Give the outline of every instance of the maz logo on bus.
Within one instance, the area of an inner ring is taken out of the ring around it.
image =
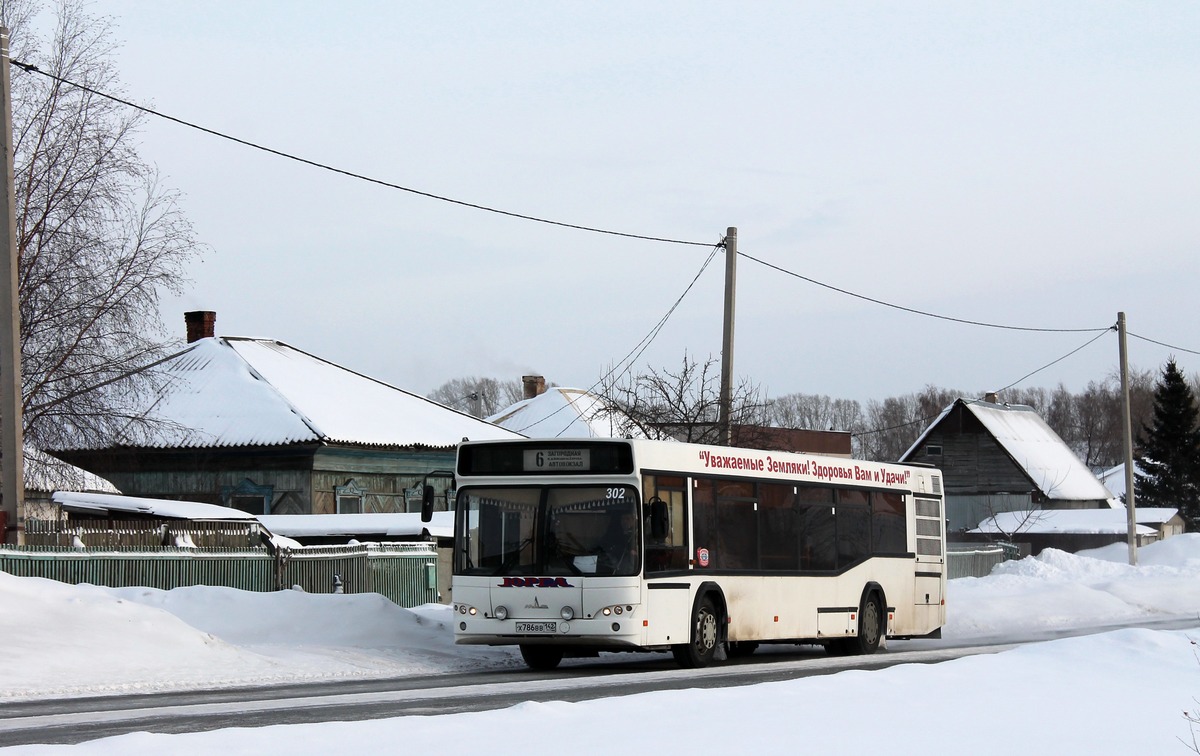
[[[527,578],[519,577],[505,577],[498,587],[523,587],[544,588],[567,587],[576,587],[571,584],[563,577],[531,577]]]

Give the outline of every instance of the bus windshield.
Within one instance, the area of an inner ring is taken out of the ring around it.
[[[611,486],[557,486],[466,488],[459,491],[457,505],[455,574],[467,575],[610,576],[629,576],[641,573],[641,536],[638,495],[633,486],[615,485]]]

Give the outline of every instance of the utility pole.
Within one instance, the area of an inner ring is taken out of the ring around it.
[[[0,322],[0,385],[0,542],[24,543],[23,514],[24,476],[20,322],[18,302],[18,257],[15,234],[14,164],[9,43],[9,30],[0,26],[0,149],[3,161],[3,180],[0,190]]]
[[[1128,542],[1129,564],[1136,567],[1137,559],[1135,495],[1131,413],[1129,388],[1126,320],[1124,312],[1119,312],[1117,323],[1119,345],[1120,375],[1122,402],[1123,441],[1124,449]]]
[[[718,428],[721,443],[726,446],[732,446],[732,432],[731,419],[732,395],[734,321],[737,253],[737,227],[728,227],[724,247],[726,263],[725,270],[724,315],[722,350],[721,379],[719,402]]]

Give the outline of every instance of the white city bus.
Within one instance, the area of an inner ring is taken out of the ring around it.
[[[945,620],[945,541],[941,474],[930,467],[866,462],[833,457],[645,440],[554,439],[463,443],[458,450],[452,592],[456,643],[518,646],[528,666],[551,670],[565,657],[623,650],[670,650],[683,667],[709,665],[722,647],[731,655],[749,654],[761,643],[818,643],[835,653],[871,654],[885,638],[938,637]]]

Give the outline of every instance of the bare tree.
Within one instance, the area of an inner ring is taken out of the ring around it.
[[[491,416],[520,401],[524,398],[522,381],[516,379],[504,381],[495,378],[471,376],[449,380],[428,394],[427,398],[453,408],[468,412],[484,418]]]
[[[825,395],[794,393],[768,400],[766,410],[767,416],[773,425],[784,428],[818,430],[837,430],[855,432],[862,429],[863,417],[861,404],[856,400],[835,399]]]
[[[713,444],[722,443],[718,426],[720,381],[720,365],[712,355],[702,364],[685,353],[681,367],[676,371],[650,369],[646,372],[602,385],[601,394],[605,400],[622,411],[628,420],[623,421],[627,427],[618,429],[625,434],[636,430],[649,439],[671,438],[682,441]],[[730,416],[731,425],[745,427],[739,430],[740,444],[753,445],[753,428],[765,425],[765,402],[757,385],[743,379],[733,388]]]
[[[62,0],[53,6],[54,23],[40,36],[33,23],[41,8],[30,0],[5,0],[0,3],[0,23],[10,28],[14,60],[38,67],[36,72],[14,67],[12,75],[16,216],[26,438],[35,445],[58,449],[118,437],[129,424],[146,422],[133,409],[132,397],[155,386],[154,372],[144,370],[166,353],[165,331],[158,308],[162,291],[178,292],[186,282],[185,267],[199,252],[176,193],[163,187],[155,170],[137,152],[136,131],[144,116],[115,102],[58,80],[67,80],[119,96],[122,88],[110,57],[114,46],[111,20],[88,15],[81,0]]]
[[[860,443],[859,452],[864,459],[880,461],[896,461],[913,444],[931,420],[938,414],[925,411],[917,394],[908,394],[903,396],[889,397],[882,401],[868,400],[865,422],[866,428],[858,437]]]

